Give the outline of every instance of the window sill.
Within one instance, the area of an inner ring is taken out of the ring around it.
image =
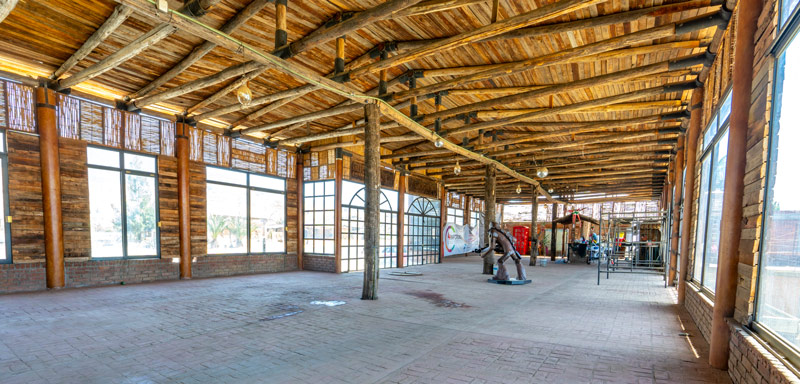
[[[713,307],[714,303],[715,295],[711,291],[704,287],[698,284],[694,281],[687,281],[688,288],[689,288],[700,294],[699,296],[711,306]]]
[[[800,377],[800,369],[798,369],[798,363],[800,363],[800,356],[793,348],[789,346],[769,330],[753,321],[749,326],[740,326],[738,323],[730,322],[732,327],[741,329],[746,335],[751,337],[758,345],[764,348],[764,354],[766,359],[774,359],[781,363],[790,373],[797,377]]]

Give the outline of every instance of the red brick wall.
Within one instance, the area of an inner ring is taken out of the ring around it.
[[[700,292],[697,289],[694,285],[687,285],[686,289],[685,306],[687,310],[697,326],[706,341],[710,340],[711,332],[711,324],[713,308],[712,302]]]
[[[295,254],[268,254],[266,255],[220,255],[200,257],[193,263],[192,268],[193,277],[198,278],[209,277],[228,276],[244,274],[252,274],[289,271],[297,270],[297,258]]]
[[[756,383],[785,384],[800,382],[800,378],[788,369],[775,355],[759,342],[753,334],[734,321],[729,323],[731,331],[730,348],[730,356],[728,364],[728,371],[734,384]]]
[[[303,269],[306,270],[326,272],[336,273],[335,264],[335,260],[333,256],[323,256],[307,255],[307,254],[303,256]]]

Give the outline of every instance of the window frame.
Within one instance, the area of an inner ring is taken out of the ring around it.
[[[161,245],[160,238],[161,236],[159,194],[158,156],[147,153],[126,150],[118,148],[92,144],[87,145],[87,187],[89,182],[88,177],[88,169],[95,169],[118,172],[120,176],[120,210],[122,241],[122,256],[118,257],[97,257],[93,256],[94,251],[91,245],[91,227],[90,230],[90,260],[96,261],[115,260],[161,259]],[[126,178],[127,174],[138,176],[152,177],[154,181],[154,195],[156,230],[156,250],[155,255],[133,256],[128,255],[127,223]],[[89,164],[88,155],[88,150],[92,148],[109,151],[117,151],[119,158],[119,168],[93,164]],[[125,168],[124,157],[125,153],[133,155],[153,158],[154,162],[154,173],[130,169]],[[89,207],[91,215],[91,198],[89,195]]]
[[[713,160],[716,152],[716,146],[722,138],[729,131],[730,115],[730,109],[724,120],[720,120],[719,114],[727,99],[732,96],[732,85],[730,85],[721,98],[721,102],[715,107],[712,117],[700,136],[703,140],[701,147],[702,151],[699,159],[699,163],[700,175],[700,183],[698,192],[701,191],[703,183],[707,183],[708,189],[708,200],[706,204],[706,211],[704,214],[704,221],[703,251],[701,257],[701,268],[699,280],[696,280],[693,275],[691,281],[694,281],[702,293],[709,297],[713,301],[716,293],[703,284],[706,271],[705,265],[706,249],[705,245],[708,241],[709,227],[709,215],[711,211],[711,198],[712,186],[711,182],[713,178],[714,168]],[[698,200],[698,214],[695,221],[694,248],[694,257],[692,261],[695,266],[698,255],[697,252],[697,243],[699,228],[700,213]],[[702,180],[702,169],[704,161],[709,161],[709,174],[707,180]],[[707,143],[704,137],[707,131],[712,128],[712,124],[716,131],[713,137]],[[698,199],[702,197],[698,193]]]
[[[288,198],[287,187],[288,183],[286,179],[270,175],[219,166],[204,164],[206,169],[212,168],[230,172],[244,173],[246,181],[246,185],[210,180],[206,174],[205,185],[212,184],[230,187],[243,188],[246,192],[246,228],[247,232],[246,247],[246,252],[242,253],[210,253],[208,250],[208,234],[206,234],[206,256],[239,256],[262,255],[287,255],[287,228]],[[283,251],[277,252],[251,252],[251,219],[251,191],[281,194],[284,202],[283,229],[284,247]],[[251,186],[250,175],[275,179],[283,181],[284,185],[284,191],[259,187]],[[208,218],[208,208],[206,204],[206,222]]]
[[[303,253],[307,255],[327,257],[335,257],[336,251],[336,222],[337,201],[342,197],[337,195],[336,180],[324,179],[326,180],[312,180],[303,182],[303,190],[301,191],[303,200],[303,211],[302,209],[303,219],[302,238],[297,240],[303,242]],[[305,202],[306,198],[316,199],[318,197],[322,198],[323,202],[323,209],[320,211],[315,207],[310,210]],[[315,227],[322,227],[323,237],[319,239],[314,236],[308,239],[305,235],[305,228],[309,225],[312,229],[312,235]],[[322,212],[323,222],[318,224],[315,219],[312,224],[308,224],[305,219],[305,214],[310,211],[314,217],[316,212]],[[312,243],[317,240],[323,241],[322,252],[317,252],[316,246],[310,253],[306,248],[305,241],[310,239]],[[333,227],[333,233],[334,237],[331,239],[325,239],[324,235],[325,227],[329,225]],[[333,251],[329,253],[324,253],[324,241],[333,241]],[[334,221],[328,225],[324,217],[327,211],[333,212],[334,216]],[[316,190],[315,185],[319,183],[323,184],[323,194],[320,196],[316,195]],[[328,195],[325,191],[326,183],[331,183],[333,186],[333,193]],[[328,197],[333,197],[333,206],[329,210],[324,200]],[[313,188],[313,193],[307,197],[305,193],[307,187]]]
[[[775,137],[777,133],[778,112],[775,104],[779,81],[773,77],[771,86],[772,96],[772,104],[770,108],[770,130],[768,139],[766,169],[765,171],[764,196],[761,206],[762,218],[759,233],[759,244],[757,252],[758,262],[756,274],[755,288],[752,313],[746,326],[758,335],[757,340],[768,349],[772,351],[776,358],[794,373],[800,375],[800,346],[793,346],[767,327],[758,322],[758,310],[760,303],[760,290],[763,270],[761,261],[764,255],[763,241],[766,232],[768,207],[772,197],[770,179],[774,165],[771,159],[776,148]],[[781,57],[793,43],[800,45],[800,5],[796,6],[789,18],[781,26],[782,1],[778,1],[779,21],[779,34],[769,51],[774,60],[773,69],[776,77],[785,71],[785,67],[781,69]],[[781,98],[781,108],[786,104]],[[779,91],[783,94],[783,87]],[[780,81],[781,87],[784,81]]]
[[[446,210],[446,222],[450,222],[450,217],[457,218],[461,218],[460,222],[456,223],[455,221],[452,222],[463,226],[465,222],[464,213],[464,209],[457,208],[451,207],[447,207]],[[454,212],[456,213],[451,213],[451,209]],[[460,215],[457,213],[460,212]]]
[[[2,209],[4,213],[2,219],[5,223],[6,249],[6,255],[5,259],[0,260],[0,264],[13,264],[13,257],[11,243],[11,228],[12,222],[10,222],[11,215],[9,197],[10,197],[9,190],[8,163],[7,138],[7,130],[2,130],[2,140],[0,140],[0,162],[2,165],[3,178],[2,183],[4,202]]]

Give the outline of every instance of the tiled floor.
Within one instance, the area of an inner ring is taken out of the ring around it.
[[[447,259],[445,264],[408,268],[425,274],[414,277],[390,276],[383,270],[378,301],[359,301],[362,276],[357,273],[341,275],[307,272],[249,276],[0,296],[0,383],[301,383],[413,383],[417,382],[438,383],[666,383],[729,382],[727,373],[711,369],[706,363],[707,346],[685,311],[676,309],[673,289],[665,289],[659,276],[617,275],[596,285],[596,268],[585,265],[553,265],[527,268],[533,285],[503,286],[486,283],[479,257]],[[346,304],[332,307],[309,304],[315,300],[343,300]]]

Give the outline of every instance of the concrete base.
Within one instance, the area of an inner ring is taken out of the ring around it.
[[[532,281],[530,280],[502,280],[488,279],[487,281],[491,283],[509,285],[522,285],[532,283]]]

